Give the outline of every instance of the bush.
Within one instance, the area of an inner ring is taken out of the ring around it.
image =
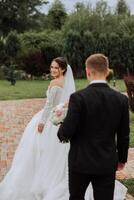
[[[107,77],[108,82],[109,82],[113,79],[114,75],[114,71],[111,69],[110,68],[109,73]]]
[[[40,51],[42,50],[34,49],[28,49],[23,52],[22,53],[19,58],[18,60],[19,68],[23,70],[28,74],[29,74],[33,75],[38,76],[42,75],[43,72],[45,72],[45,64],[42,52]]]
[[[0,80],[6,79],[5,78],[5,77],[2,67],[0,67]]]
[[[132,76],[125,76],[124,79],[127,89],[127,93],[129,98],[129,102],[131,111],[134,112],[134,77]]]
[[[46,32],[34,33],[29,32],[22,34],[20,34],[20,38],[22,45],[23,48],[18,58],[18,60],[17,62],[19,66],[19,69],[21,69],[25,71],[26,73],[37,76],[41,76],[44,73],[48,73],[50,64],[53,58],[54,58],[60,55],[61,56],[63,42],[62,41],[62,35],[60,31],[44,31]]]
[[[15,85],[16,83],[16,75],[15,71],[16,65],[12,64],[13,65],[10,65],[9,69],[8,67],[7,79],[10,83],[11,81],[11,85]]]
[[[16,79],[17,80],[27,80],[28,79],[28,75],[25,71],[21,70],[16,70],[14,71]]]

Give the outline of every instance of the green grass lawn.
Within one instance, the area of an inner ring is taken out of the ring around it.
[[[76,87],[78,90],[82,88],[83,88],[89,84],[87,80],[85,79],[78,79],[74,82],[76,82]],[[117,80],[116,83],[116,89],[121,92],[126,92],[126,88],[125,84],[123,80]],[[109,84],[112,88],[113,86],[113,82],[112,80]]]
[[[9,82],[5,80],[0,80],[0,100],[9,100],[18,99],[35,98],[39,98],[44,97],[49,83],[49,81],[38,80],[34,81],[17,81],[17,82],[15,86],[11,86]],[[88,81],[85,79],[77,79],[76,81],[75,79],[76,85],[77,90],[81,89],[87,86],[88,85]],[[122,80],[118,80],[117,82],[117,86],[116,87],[119,91],[123,92],[126,90],[124,82]],[[112,86],[112,81],[110,85]]]
[[[36,98],[44,97],[49,83],[49,81],[38,81],[40,80],[34,81],[17,81],[16,85],[15,86],[11,86],[9,82],[1,80],[0,81],[0,100],[8,100],[19,99]]]
[[[5,80],[0,80],[0,100],[8,100],[19,99],[36,98],[43,98],[45,95],[47,88],[49,84],[49,81],[38,80],[30,81],[17,81],[16,85],[15,86],[11,86],[9,82]],[[77,89],[79,89],[83,88],[88,84],[87,80],[83,79],[81,80],[76,80],[76,85]]]

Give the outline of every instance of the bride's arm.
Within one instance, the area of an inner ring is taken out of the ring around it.
[[[38,126],[38,130],[41,134],[44,128],[44,126],[47,120],[52,109],[59,103],[61,92],[58,87],[55,86],[57,85],[53,86],[48,90],[50,90],[47,98],[46,103],[44,107],[44,108],[41,118],[40,122]]]

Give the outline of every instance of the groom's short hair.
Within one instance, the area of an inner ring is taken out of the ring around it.
[[[107,71],[109,68],[109,63],[108,59],[104,54],[98,53],[96,54],[94,54],[88,57],[86,61],[86,65],[87,69],[89,67],[96,71],[101,72],[101,73]]]

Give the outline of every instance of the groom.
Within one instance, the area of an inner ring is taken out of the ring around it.
[[[85,192],[90,182],[93,187],[94,200],[113,200],[113,196],[116,170],[122,170],[124,167],[127,161],[129,142],[129,119],[128,100],[126,96],[110,88],[107,84],[106,80],[109,70],[108,58],[101,54],[94,54],[87,58],[86,63],[86,71],[87,77],[90,82],[88,87],[71,95],[67,117],[65,119],[58,132],[58,136],[61,142],[70,140],[71,145],[69,155],[69,180],[70,200],[84,200]]]

